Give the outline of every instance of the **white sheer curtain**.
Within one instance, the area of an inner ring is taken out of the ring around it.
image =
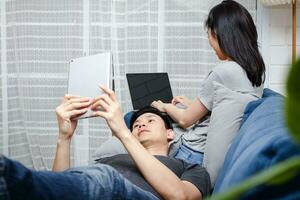
[[[1,68],[0,141],[0,152],[12,158],[20,161],[29,167],[37,169],[50,169],[55,152],[56,140],[58,132],[56,122],[55,109],[67,91],[68,61],[73,58],[98,53],[104,51],[112,51],[114,58],[114,68],[115,90],[125,112],[132,110],[125,74],[129,72],[152,72],[163,71],[168,72],[174,95],[183,94],[192,98],[196,96],[201,81],[207,73],[217,63],[217,58],[209,46],[206,33],[203,24],[208,12],[209,8],[221,1],[191,0],[185,1],[173,0],[50,0],[1,0],[1,42]],[[72,160],[74,165],[81,165],[89,162],[95,149],[111,135],[103,119],[80,120],[73,143]],[[248,8],[255,18],[256,10],[256,0],[244,0],[240,2]]]

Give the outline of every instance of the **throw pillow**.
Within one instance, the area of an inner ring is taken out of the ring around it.
[[[122,143],[114,136],[113,136],[107,140],[99,146],[96,150],[93,155],[93,159],[95,160],[106,157],[114,156],[114,155],[127,153],[127,152]]]

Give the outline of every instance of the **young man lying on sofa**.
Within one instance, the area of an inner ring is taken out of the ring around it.
[[[82,199],[185,199],[200,199],[208,194],[210,190],[210,179],[206,170],[198,165],[191,165],[167,156],[168,148],[168,143],[174,137],[170,122],[168,120],[167,116],[155,109],[150,107],[143,109],[134,113],[131,122],[131,133],[125,124],[119,103],[116,99],[114,92],[105,87],[101,87],[105,94],[98,97],[92,101],[87,98],[79,97],[70,95],[66,95],[61,105],[57,107],[56,111],[59,128],[59,135],[57,143],[57,150],[52,172],[40,171],[33,171],[28,169],[21,164],[17,162],[0,155],[0,199]],[[70,144],[78,121],[72,119],[79,116],[87,111],[89,106],[94,110],[93,115],[103,117],[106,121],[113,134],[122,142],[129,154],[118,155],[100,160],[99,163],[89,166],[70,169]]]

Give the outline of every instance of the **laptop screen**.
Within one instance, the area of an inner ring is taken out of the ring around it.
[[[154,100],[160,100],[166,103],[170,103],[173,97],[168,75],[167,73],[128,73],[126,75],[130,93],[133,107],[134,110],[137,110],[145,106],[147,106],[151,104]]]

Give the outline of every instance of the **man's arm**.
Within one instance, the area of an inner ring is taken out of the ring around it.
[[[71,140],[77,125],[77,120],[73,120],[72,118],[77,117],[87,112],[88,108],[87,107],[91,104],[90,99],[71,95],[65,95],[65,96],[61,104],[56,109],[56,113],[59,130],[59,134],[57,142],[56,154],[55,157],[52,170],[55,171],[62,171],[68,169],[70,166],[70,150]]]
[[[180,180],[174,173],[159,161],[146,150],[135,137],[128,129],[124,121],[120,106],[115,97],[114,92],[105,87],[102,87],[103,91],[107,93],[107,95],[103,95],[96,99],[98,103],[92,108],[99,111],[95,111],[95,116],[100,116],[106,119],[108,125],[117,138],[119,138],[135,162],[140,171],[151,186],[165,199],[201,199],[201,194],[199,190],[192,183],[185,181]],[[101,111],[95,107],[101,108],[105,111]]]
[[[70,168],[70,147],[71,139],[69,140],[60,139],[58,138],[56,150],[56,152],[52,169],[52,171],[63,171],[69,168]]]

